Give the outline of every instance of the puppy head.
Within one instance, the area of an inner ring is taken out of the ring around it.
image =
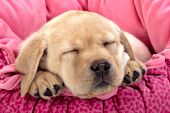
[[[105,94],[110,92],[119,86],[122,82],[124,75],[124,68],[128,60],[134,58],[130,47],[122,31],[113,23],[107,19],[97,14],[88,12],[78,11],[70,11],[60,16],[55,18],[42,27],[40,30],[31,36],[26,40],[16,61],[16,67],[21,73],[27,74],[23,77],[21,91],[22,95],[26,94],[37,70],[38,66],[46,69],[54,73],[59,75],[63,81],[66,87],[76,96],[83,98],[90,98],[96,96]],[[44,54],[45,49],[47,53]],[[125,53],[125,48],[126,50],[127,53]]]

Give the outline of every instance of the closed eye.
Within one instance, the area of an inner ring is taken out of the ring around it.
[[[115,44],[115,41],[110,41],[112,42],[104,42],[103,45],[106,46],[110,45]]]
[[[68,51],[67,51],[62,54],[65,54],[74,53],[78,54],[79,52],[79,50],[77,49],[73,49]]]

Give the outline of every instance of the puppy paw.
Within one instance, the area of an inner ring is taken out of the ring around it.
[[[125,74],[123,82],[123,85],[130,84],[135,82],[139,82],[137,81],[141,80],[142,76],[144,75],[146,71],[146,67],[145,66],[142,62],[134,60],[130,60],[130,62],[129,60],[125,68]]]
[[[48,100],[52,97],[57,96],[59,95],[63,87],[63,83],[61,79],[56,75],[53,74],[48,71],[38,71],[34,80],[32,83],[28,92],[30,95],[43,98],[43,99],[47,99]]]

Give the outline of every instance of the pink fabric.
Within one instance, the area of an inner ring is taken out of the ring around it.
[[[54,113],[58,112],[62,113],[66,112],[97,113],[103,112],[108,113],[112,112],[129,113],[141,113],[145,112],[150,113],[155,113],[157,112],[166,113],[170,112],[170,68],[170,29],[170,19],[168,19],[170,15],[170,0],[16,0],[0,0],[1,7],[0,10],[0,89],[0,112],[5,113],[18,112],[31,113],[35,106],[35,112],[50,112]],[[85,100],[69,96],[64,96],[56,97],[50,101],[47,101],[40,99],[36,105],[36,99],[28,95],[23,98],[20,97],[19,84],[21,77],[16,71],[14,67],[15,63],[15,59],[19,49],[19,46],[24,39],[33,32],[37,30],[50,19],[69,10],[84,10],[98,13],[108,18],[116,23],[124,30],[133,34],[145,43],[154,54],[150,60],[146,64],[148,68],[148,72],[141,82],[130,86],[126,86],[118,88],[117,94],[106,100],[102,100],[94,98]]]
[[[19,86],[18,86],[14,89],[9,91],[7,90],[0,90],[0,108],[1,106],[0,112],[5,113],[32,113],[34,107],[35,107],[34,112],[37,113],[67,113],[65,112],[72,113],[103,113],[101,112],[108,113],[144,113],[142,112],[151,113],[169,113],[170,111],[170,76],[170,59],[165,59],[167,58],[161,55],[158,55],[157,58],[163,61],[162,66],[156,67],[156,68],[151,66],[147,73],[147,74],[140,83],[129,86],[120,87],[118,90],[117,94],[108,99],[104,100],[96,99],[97,98],[87,99],[81,99],[74,97],[64,96],[56,97],[48,101],[42,99],[38,100],[28,95],[26,97],[22,98],[21,99],[19,90],[20,92]]]
[[[24,39],[31,33],[35,31],[43,25],[46,21],[46,16],[45,1],[37,0],[31,0],[29,1],[25,0],[11,1],[1,0],[0,2],[1,6],[0,11],[0,70],[0,88],[4,89],[9,90],[13,89],[19,83],[21,79],[21,75],[17,74],[14,68],[15,58],[19,50],[19,45],[22,41]],[[39,13],[38,14],[38,15],[35,14]]]

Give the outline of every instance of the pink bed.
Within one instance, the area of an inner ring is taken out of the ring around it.
[[[39,113],[79,113],[77,112],[86,113],[127,113],[170,113],[170,42],[169,44],[170,36],[170,1],[166,0],[16,0],[0,0],[1,7],[0,10],[0,109],[0,113]],[[28,95],[22,98],[20,96],[20,89],[19,85],[22,75],[16,72],[15,68],[15,59],[19,50],[19,46],[28,35],[37,30],[50,19],[69,10],[84,10],[98,13],[108,18],[116,23],[124,30],[133,34],[145,43],[153,53],[152,58],[148,61],[146,63],[148,70],[146,74],[140,82],[130,86],[124,86],[120,87],[115,95],[108,99],[102,100],[96,98],[83,100],[78,98],[64,95],[54,98],[49,101],[41,99],[39,100]]]

